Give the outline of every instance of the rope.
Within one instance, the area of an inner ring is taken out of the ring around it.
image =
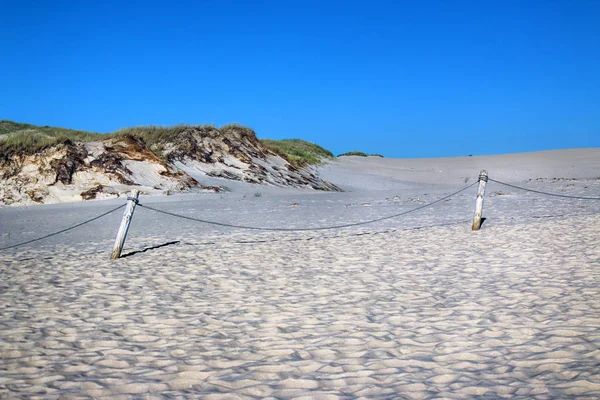
[[[129,196],[127,198],[128,201],[131,201],[135,203],[136,205],[140,203],[139,202],[138,198]]]
[[[471,220],[456,220],[456,221],[438,224],[420,226],[398,229],[394,228],[381,231],[365,232],[354,233],[346,235],[324,236],[314,236],[285,239],[267,239],[249,240],[227,241],[228,243],[241,244],[255,244],[264,243],[287,242],[295,242],[317,240],[323,240],[372,235],[370,236],[380,235],[398,232],[418,230],[429,228],[449,226],[468,223]],[[220,245],[217,241],[201,242],[183,242],[179,240],[174,241],[130,252],[122,256],[123,257],[145,252],[170,245],[189,246],[197,246]],[[31,257],[15,260],[12,262],[20,262],[32,260],[37,260],[54,259],[58,257]],[[95,251],[92,252],[78,254],[84,256],[107,253],[104,251]],[[221,239],[222,237],[216,238]]]
[[[393,233],[400,231],[406,231],[421,230],[421,229],[438,227],[449,226],[470,222],[470,220],[464,220],[458,221],[439,224],[419,226],[401,229],[389,229],[381,231],[352,233],[342,236],[343,235],[329,236],[313,236],[296,238],[286,239],[278,239],[248,240],[234,241],[231,243],[242,244],[273,243],[274,242],[287,242],[308,241],[318,239],[318,240],[329,239],[334,239],[352,237],[365,236],[369,235],[373,236],[378,235]],[[192,243],[184,243],[184,245],[193,245],[216,244],[215,241],[211,243],[200,243],[196,244]]]
[[[226,227],[252,230],[273,231],[284,231],[288,232],[303,231],[315,231],[335,229],[357,226],[368,224],[398,217],[417,211],[441,202],[466,190],[479,183],[474,181],[474,183],[437,200],[407,211],[392,215],[371,220],[353,223],[313,228],[279,228],[257,227],[224,223],[206,220],[187,216],[166,211],[154,208],[140,203],[139,206],[155,212],[193,221],[214,225]]]
[[[550,193],[545,192],[521,187],[503,182],[490,178],[488,178],[489,180],[490,181],[510,187],[526,191],[545,195],[566,198],[578,199],[591,200],[600,200],[600,198],[596,197],[590,197],[574,196],[558,194]]]
[[[105,216],[125,206],[125,204],[123,204],[102,214],[88,220],[82,222],[70,227],[61,230],[35,239],[30,240],[20,243],[5,247],[1,248],[0,247],[0,251],[18,247],[35,242],[57,235],[76,228],[96,220]]]

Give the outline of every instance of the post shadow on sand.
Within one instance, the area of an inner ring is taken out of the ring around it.
[[[136,254],[145,252],[151,250],[157,249],[168,246],[173,245],[180,243],[180,241],[172,241],[166,243],[160,244],[155,246],[147,247],[141,250],[138,250],[127,253],[120,256],[120,258],[123,258],[131,256]]]

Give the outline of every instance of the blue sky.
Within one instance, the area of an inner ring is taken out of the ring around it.
[[[107,1],[0,1],[0,119],[105,132],[129,126],[237,122],[254,128],[260,138],[300,138],[318,143],[336,153],[358,150],[394,157],[430,157],[490,154],[578,147],[600,147],[600,1],[343,1]]]

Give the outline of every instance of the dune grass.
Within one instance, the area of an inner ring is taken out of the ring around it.
[[[254,130],[239,124],[227,124],[217,129],[214,125],[192,125],[182,124],[169,127],[161,126],[138,126],[121,129],[112,133],[106,134],[45,126],[38,126],[5,120],[0,120],[0,159],[5,159],[14,154],[31,155],[41,150],[61,143],[80,141],[84,142],[104,140],[115,137],[134,137],[144,142],[153,153],[162,158],[164,146],[178,139],[185,140],[185,133],[193,133],[199,131],[203,131],[209,134],[232,134],[240,137],[255,136]],[[298,139],[274,140],[265,139],[260,141],[269,149],[282,157],[296,167],[301,167],[307,164],[318,164],[325,158],[330,158],[334,157],[332,153],[318,145]]]
[[[86,141],[103,140],[109,136],[92,132],[45,126],[40,126],[4,120],[0,120],[0,158],[5,158],[12,154],[32,154],[43,149],[54,145],[71,141]]]
[[[335,157],[331,152],[318,145],[299,139],[290,139],[278,140],[264,139],[260,141],[268,148],[285,159],[291,164],[296,167],[300,167],[307,164],[317,164],[321,163],[323,159],[331,158]]]
[[[165,144],[172,142],[180,135],[195,127],[185,124],[181,124],[170,127],[162,126],[138,126],[125,128],[115,131],[112,135],[116,137],[133,137],[140,140],[157,156],[161,159],[166,160],[163,152]],[[205,128],[203,126],[198,128]],[[209,127],[214,128],[214,126]]]
[[[341,154],[339,154],[338,157],[349,156],[356,156],[367,157],[371,156],[375,157],[379,157],[383,158],[383,155],[379,154],[369,154],[359,151],[352,151]]]
[[[339,154],[338,157],[347,156],[357,156],[366,157],[369,155],[365,153],[358,151],[351,151],[341,154]]]
[[[170,142],[187,130],[194,129],[215,129],[214,125],[207,125],[195,126],[182,124],[170,127],[160,126],[140,126],[121,129],[111,133],[105,134],[69,129],[44,126],[38,126],[5,120],[0,120],[0,158],[6,158],[13,154],[29,155],[46,148],[62,143],[79,141],[83,142],[100,141],[116,137],[133,137],[141,140],[158,156],[162,157],[162,149],[164,144]],[[234,125],[223,127],[227,129],[234,129]]]

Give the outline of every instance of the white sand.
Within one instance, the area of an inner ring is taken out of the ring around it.
[[[350,229],[303,233],[251,232],[219,228],[172,219],[138,208],[124,253],[146,250],[111,263],[107,258],[121,213],[37,244],[0,253],[0,398],[163,398],[167,397],[248,398],[486,398],[592,398],[600,396],[600,201],[553,199],[489,183],[484,212],[488,219],[479,233],[470,231],[475,188],[439,205],[400,218]],[[479,158],[472,166],[465,159],[417,160],[346,159],[325,168],[323,177],[354,191],[343,193],[313,193],[251,186],[226,195],[187,196],[141,199],[158,208],[219,221],[268,226],[316,226],[367,219],[408,210],[463,185],[466,176],[472,183],[483,166],[493,177],[533,188],[566,194],[600,196],[600,149]],[[3,246],[61,228],[109,209],[118,202],[0,209]],[[427,166],[447,173],[414,172]]]

